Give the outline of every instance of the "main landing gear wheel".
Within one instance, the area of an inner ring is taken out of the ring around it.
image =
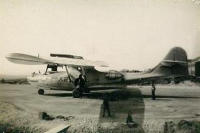
[[[38,92],[39,95],[44,95],[44,90],[43,89],[39,89]]]
[[[74,89],[72,94],[74,98],[80,98],[82,94],[79,89]]]

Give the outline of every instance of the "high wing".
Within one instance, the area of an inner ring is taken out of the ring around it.
[[[21,64],[30,65],[34,65],[51,64],[63,65],[74,66],[90,66],[88,67],[92,66],[101,67],[106,67],[108,66],[105,62],[101,61],[93,61],[82,59],[65,58],[55,58],[57,59],[53,58],[43,58],[35,56],[19,53],[10,53],[12,54],[8,54],[6,57],[8,60],[14,63]]]
[[[147,79],[152,80],[158,80],[164,78],[169,78],[173,77],[174,78],[179,77],[183,77],[188,76],[188,64],[187,55],[184,49],[183,49],[179,47],[174,47],[176,48],[172,48],[164,59],[155,67],[150,71],[149,72],[137,73],[124,73],[124,79],[127,84],[131,84],[135,82],[137,80]]]

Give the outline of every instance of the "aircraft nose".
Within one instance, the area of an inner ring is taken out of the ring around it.
[[[5,56],[6,59],[10,59],[13,55],[13,53],[10,53]]]

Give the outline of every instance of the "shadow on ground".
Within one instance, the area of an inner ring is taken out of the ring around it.
[[[52,93],[50,94],[43,94],[46,96],[50,96],[63,97],[72,97],[72,93]]]
[[[106,94],[110,94],[110,100],[113,101],[121,100],[125,100],[129,98],[152,98],[152,95],[142,95],[140,91],[139,89],[135,88],[133,89],[123,89],[113,90],[109,92],[107,90],[91,92],[92,93],[84,93],[82,97],[82,98],[97,99],[103,99],[104,95]],[[64,92],[60,93],[56,92],[57,93],[50,93],[44,94],[44,96],[48,96],[65,97],[72,97],[72,92],[62,93]],[[174,96],[160,95],[156,95],[157,100],[164,98],[175,98],[179,99],[177,98],[183,99],[181,98],[186,98],[190,99],[190,98],[194,99],[192,98],[198,98],[196,99],[200,98],[200,97],[183,96]],[[138,93],[140,92],[140,94]]]
[[[164,98],[178,98],[176,99],[181,98],[179,99],[185,98],[189,98],[187,99],[193,98],[191,99],[198,98],[196,99],[200,98],[200,97],[196,97],[184,96],[168,96],[156,95],[157,100]],[[143,98],[152,98],[152,95],[142,95]]]
[[[106,113],[104,118],[103,115],[103,99],[102,101],[102,105],[100,106],[99,123],[99,132],[105,133],[114,132],[116,133],[121,132],[127,132],[143,133],[144,131],[142,128],[143,123],[144,119],[144,115],[145,107],[141,91],[138,89],[133,89],[131,90],[126,89],[122,90],[118,90],[110,92],[109,92],[105,95],[109,96],[110,101],[109,102],[110,107],[111,117],[108,117]],[[137,125],[138,126],[129,128],[126,123],[126,119],[128,115],[128,112],[131,112],[132,114],[133,121],[137,123]],[[93,93],[92,95],[88,95],[88,98],[102,98],[105,93]]]
[[[142,125],[143,125],[144,118],[145,104],[144,106],[143,96],[141,92],[138,88],[133,88],[135,89],[121,89],[117,90],[101,91],[97,91],[85,94],[84,93],[82,99],[98,99],[102,100],[102,103],[100,107],[100,111],[98,125],[98,132],[103,133],[116,132],[114,133],[121,132],[128,132],[143,133]],[[110,109],[111,115],[111,117],[107,117],[107,113],[104,118],[103,116],[103,99],[105,95],[107,95],[109,100]],[[137,123],[137,127],[135,127],[129,128],[126,123],[126,119],[128,115],[128,112],[132,112],[132,115],[133,121]],[[54,93],[52,94],[46,94],[46,96],[67,97],[73,96],[72,95],[72,93]]]

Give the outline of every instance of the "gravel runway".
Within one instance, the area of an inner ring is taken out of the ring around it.
[[[92,92],[91,94],[86,94],[81,98],[72,98],[71,92],[49,90],[46,95],[42,96],[37,94],[37,89],[29,85],[20,85],[0,84],[0,124],[7,123],[12,125],[29,127],[33,132],[43,132],[61,124],[70,124],[69,132],[132,132],[133,130],[136,132],[161,132],[163,129],[163,124],[167,121],[171,120],[176,121],[184,119],[187,120],[200,120],[200,86],[193,84],[167,85],[157,85],[156,93],[157,97],[156,101],[151,100],[151,93],[150,86],[145,86],[141,87],[135,86],[129,86],[128,88],[121,90],[113,90]],[[112,116],[111,118],[106,117],[102,117],[102,98],[105,93],[108,93],[110,97],[110,108]],[[38,116],[40,112],[45,112],[55,117],[60,115],[63,116],[71,118],[65,121],[62,119],[55,119],[51,121],[40,120]],[[128,111],[131,111],[134,121],[138,124],[138,128],[128,128],[125,124]]]

